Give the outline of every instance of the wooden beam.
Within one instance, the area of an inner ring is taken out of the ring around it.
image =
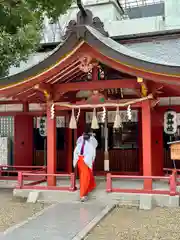
[[[79,61],[80,60],[77,60],[73,62],[68,65],[66,66],[68,67],[66,67],[59,72],[56,73],[58,74],[54,74],[51,78],[47,78],[49,79],[45,82],[47,83],[51,82],[57,79],[60,80],[58,79],[62,79],[62,77],[65,73],[67,75],[68,70],[71,70],[71,73],[73,69],[74,71],[76,70],[80,71],[78,66],[77,65]]]
[[[137,89],[139,88],[139,84],[136,81],[136,79],[119,79],[115,80],[101,80],[95,81],[70,83],[59,84],[55,84],[54,83],[53,88],[56,93],[63,93],[71,91],[90,90],[96,90],[112,88],[128,88]]]
[[[18,100],[2,100],[1,102],[0,100],[0,105],[13,104],[23,104],[23,102]]]
[[[169,94],[170,97],[171,95],[174,96],[180,96],[180,88],[178,86],[174,85],[164,85],[164,88],[163,89],[165,93]]]

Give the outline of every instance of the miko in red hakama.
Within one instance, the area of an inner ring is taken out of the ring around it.
[[[79,173],[80,189],[80,198],[82,201],[86,200],[87,197],[90,192],[92,192],[96,185],[95,179],[93,175],[93,164],[95,157],[95,149],[93,145],[90,141],[86,140],[82,141],[78,143],[75,149],[74,154],[74,167],[77,166],[78,168]]]
[[[78,165],[79,176],[80,182],[80,197],[81,199],[87,196],[96,186],[95,178],[94,178],[92,170],[85,164],[84,160],[84,156],[80,155],[78,161],[77,165]]]

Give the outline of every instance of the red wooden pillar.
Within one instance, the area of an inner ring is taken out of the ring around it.
[[[139,171],[140,175],[143,175],[143,166],[142,151],[142,127],[141,129],[142,123],[142,112],[140,108],[138,111],[138,147],[139,163]]]
[[[153,160],[152,168],[152,172],[153,176],[163,176],[163,169],[164,161],[163,154],[164,156],[163,139],[163,119],[164,115],[163,114],[158,107],[151,112],[152,116],[152,162]]]
[[[146,176],[151,176],[152,174],[152,160],[151,141],[151,108],[150,101],[148,100],[143,102],[142,103],[142,146],[143,164],[143,175]],[[144,182],[144,189],[147,190],[151,190],[152,188],[152,179],[145,179]]]
[[[66,133],[67,141],[67,149],[66,147],[67,155],[67,171],[68,173],[72,173],[73,170],[72,167],[73,151],[72,146],[72,129],[68,128],[67,129]]]
[[[55,174],[56,172],[57,153],[56,146],[56,119],[55,115],[54,118],[51,118],[51,105],[49,102],[47,105],[47,173],[50,174]],[[54,176],[48,176],[47,178],[47,182],[48,186],[56,186],[56,177]]]

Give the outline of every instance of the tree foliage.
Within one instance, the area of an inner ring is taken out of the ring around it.
[[[60,15],[66,12],[66,11],[71,5],[73,0],[0,0],[0,77],[7,75],[9,67],[13,65],[18,67],[21,60],[26,60],[28,56],[38,48],[41,39],[41,35],[43,27],[43,19],[47,16],[50,20],[55,22]]]

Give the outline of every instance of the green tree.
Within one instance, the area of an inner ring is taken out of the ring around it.
[[[66,12],[66,11],[71,5],[73,0],[0,0],[0,77],[4,76],[8,74],[8,70],[10,66],[19,66],[20,61],[26,60],[31,53],[35,51],[39,47],[43,25],[43,20],[46,15],[50,20],[55,22],[60,15]]]

